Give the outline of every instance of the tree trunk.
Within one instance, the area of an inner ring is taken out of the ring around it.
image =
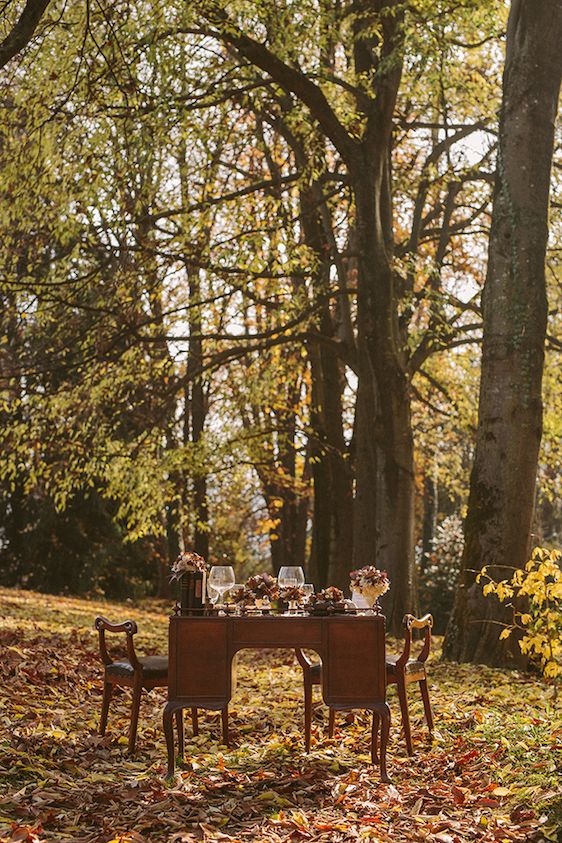
[[[483,295],[484,335],[477,438],[471,480],[460,585],[445,640],[445,658],[504,666],[521,660],[515,640],[499,641],[499,622],[509,618],[510,612],[492,599],[484,598],[475,577],[482,565],[488,565],[493,578],[504,579],[528,560],[538,453],[542,429],[541,389],[547,309],[545,278],[549,184],[553,150],[554,128],[562,71],[562,0],[513,0],[509,19],[500,126],[498,160],[487,275]]]
[[[363,453],[371,455],[376,442],[376,468],[381,481],[382,493],[374,499],[373,486],[376,476],[371,476],[371,466],[357,465],[356,484],[356,505],[371,500],[375,506],[371,519],[380,526],[368,559],[362,555],[368,552],[367,542],[357,538],[354,556],[357,564],[374,564],[387,570],[391,581],[391,590],[383,602],[389,630],[400,632],[403,615],[416,609],[414,558],[414,507],[415,497],[413,441],[410,402],[410,385],[406,370],[406,359],[397,319],[397,299],[391,261],[389,221],[386,217],[389,187],[385,172],[387,156],[382,138],[376,144],[377,156],[372,160],[365,155],[360,178],[354,184],[357,212],[357,241],[360,254],[358,264],[358,350],[366,349],[368,357],[361,360],[359,390],[376,397],[376,415],[359,424],[356,434],[357,462]]]
[[[190,378],[190,406],[191,440],[195,445],[201,441],[207,412],[207,404],[202,375],[203,350],[202,345],[202,322],[199,302],[201,298],[200,289],[199,272],[196,268],[188,266],[190,300],[189,321],[190,340],[189,344],[188,367]],[[208,560],[209,548],[207,485],[207,474],[198,468],[193,477],[194,541],[194,551]]]
[[[314,498],[310,576],[317,588],[335,585],[345,590],[349,589],[349,572],[352,566],[353,528],[353,493],[352,476],[343,433],[342,386],[338,360],[332,349],[323,346],[310,349],[312,381],[312,397],[311,424],[313,428],[312,455],[312,467]]]
[[[359,568],[369,564],[375,564],[379,543],[377,499],[378,475],[377,446],[377,438],[375,434],[377,420],[376,403],[376,388],[374,375],[370,368],[369,356],[361,343],[358,347],[358,381],[356,397],[352,447],[355,483],[353,518],[354,531],[353,566]]]
[[[424,480],[423,515],[422,538],[422,547],[420,565],[420,575],[424,574],[427,568],[434,550],[434,544],[437,526],[438,502],[438,487],[437,476],[432,465],[430,469],[426,474]]]
[[[311,426],[313,430],[311,445],[314,502],[311,552],[308,574],[317,589],[335,585],[347,591],[349,587],[349,572],[352,566],[353,528],[353,479],[344,436],[342,399],[343,385],[342,365],[334,348],[324,343],[310,343],[308,350],[311,372]],[[305,242],[316,255],[318,268],[314,281],[314,295],[320,306],[318,329],[322,336],[331,340],[335,339],[336,327],[329,300],[331,257],[322,216],[324,197],[320,186],[314,183],[310,188],[301,190],[302,225]]]

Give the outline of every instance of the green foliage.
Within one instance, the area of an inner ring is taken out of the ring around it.
[[[127,535],[118,528],[114,506],[93,490],[75,495],[62,511],[57,511],[51,498],[36,493],[28,496],[0,495],[1,519],[6,529],[5,540],[0,547],[0,582],[5,585],[15,585],[48,592],[81,594],[92,593],[126,596],[141,596],[153,593],[162,550],[155,541],[133,542],[127,540]],[[18,505],[17,517],[13,510]]]
[[[537,664],[546,678],[559,680],[562,675],[562,569],[560,563],[562,556],[560,551],[539,547],[535,547],[524,569],[516,569],[511,579],[496,582],[487,573],[485,566],[476,579],[480,582],[483,578],[489,580],[483,587],[484,596],[493,595],[513,608],[513,622],[501,631],[500,638],[507,638],[516,631],[520,650]]]
[[[395,266],[405,370],[417,349],[426,344],[427,358],[412,374],[419,473],[436,465],[440,483],[454,499],[463,502],[474,428],[478,359],[453,345],[478,337],[478,291],[483,277],[489,179],[479,176],[491,170],[506,4],[497,0],[427,0],[382,4],[383,11],[323,2],[228,2],[70,2],[53,6],[35,46],[12,63],[0,79],[0,479],[10,570],[26,576],[39,554],[50,571],[30,581],[42,588],[99,586],[97,573],[119,558],[118,594],[127,582],[156,585],[157,559],[169,553],[168,538],[191,545],[197,527],[208,531],[212,556],[228,555],[242,572],[263,565],[269,541],[277,542],[298,502],[308,513],[315,432],[311,423],[311,353],[317,333],[339,350],[346,446],[353,442],[356,360],[342,339],[343,314],[348,308],[351,333],[357,326],[355,215],[346,167],[303,105],[216,38],[225,11],[232,31],[247,31],[320,88],[343,125],[358,139],[364,134],[366,96],[372,102],[379,80],[404,57],[403,79],[394,121],[393,161]],[[315,252],[303,234],[300,190],[314,185],[323,199],[323,223],[334,239]],[[201,339],[201,383],[207,415],[200,439],[189,436],[193,335]],[[86,538],[83,552],[71,550],[65,572],[84,566],[82,576],[57,574],[55,559],[71,534],[93,536],[93,519],[99,519],[105,550]],[[555,413],[546,422],[544,493],[555,498]],[[404,46],[381,57],[381,36],[392,15],[401,20]],[[438,258],[445,207],[451,186],[460,183],[445,254]],[[26,498],[23,546],[14,544],[11,520],[19,493]],[[462,125],[491,128],[454,145],[439,154],[434,151]],[[355,71],[355,38],[380,62],[375,72]],[[195,510],[194,485],[202,476],[207,482],[208,520]],[[410,246],[414,208],[421,201],[422,235]],[[330,326],[320,323],[319,309],[329,303]],[[431,584],[428,601],[443,593]],[[18,4],[7,4],[10,23]],[[554,384],[546,394],[554,407]]]

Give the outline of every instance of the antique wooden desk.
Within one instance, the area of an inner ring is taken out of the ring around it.
[[[163,723],[167,747],[168,777],[174,774],[173,714],[187,706],[219,710],[228,705],[233,691],[232,662],[237,651],[248,648],[306,648],[316,651],[322,660],[322,691],[324,702],[334,709],[366,708],[373,712],[373,721],[371,749],[373,764],[377,759],[379,720],[381,725],[380,758],[380,778],[387,782],[386,753],[390,723],[390,711],[386,701],[385,636],[385,619],[381,615],[315,617],[274,615],[270,616],[214,616],[209,617],[177,616],[170,618],[169,637],[168,701],[164,709]]]

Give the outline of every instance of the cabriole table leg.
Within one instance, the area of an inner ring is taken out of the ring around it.
[[[183,707],[176,702],[167,702],[163,711],[163,728],[166,740],[167,754],[167,778],[173,777],[175,772],[174,739],[173,730],[173,713]]]
[[[380,717],[381,725],[380,764],[380,771],[381,781],[385,783],[390,783],[390,779],[387,773],[386,764],[386,753],[390,729],[390,708],[386,702],[377,706],[372,715],[376,714]],[[373,741],[372,749],[376,751],[375,745]],[[376,763],[376,759],[373,759],[373,763]],[[374,723],[373,728],[374,731]]]

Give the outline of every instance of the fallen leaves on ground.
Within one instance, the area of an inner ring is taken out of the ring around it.
[[[171,785],[165,781],[165,746],[160,724],[166,690],[156,689],[142,699],[137,752],[132,760],[126,753],[131,692],[117,690],[111,705],[108,735],[98,736],[102,672],[92,620],[98,613],[119,621],[132,616],[138,623],[137,649],[143,653],[166,652],[168,605],[154,601],[137,606],[50,596],[0,588],[0,843],[63,841],[78,843],[191,843],[195,841],[312,841],[429,841],[433,843],[556,841],[562,824],[562,708],[541,680],[517,673],[439,662],[436,652],[430,665],[430,690],[436,726],[432,741],[427,737],[418,690],[411,685],[409,694],[416,753],[412,759],[406,755],[394,689],[388,691],[393,720],[388,757],[392,784],[382,784],[369,761],[370,717],[366,712],[338,713],[335,739],[327,739],[327,709],[319,700],[314,710],[312,753],[304,754],[302,676],[291,651],[247,651],[240,654],[237,691],[230,706],[232,748],[220,746],[220,714],[200,712],[200,736],[193,738],[186,714],[186,760]]]

